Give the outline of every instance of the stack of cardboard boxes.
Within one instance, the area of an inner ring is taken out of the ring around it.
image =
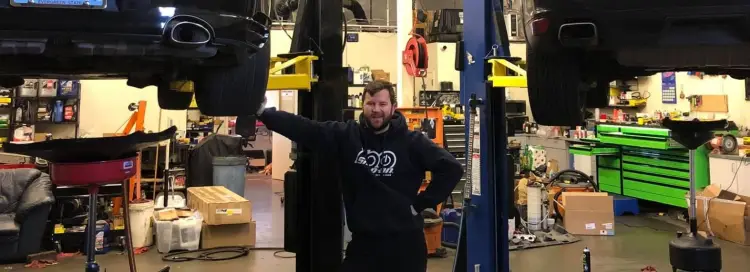
[[[192,209],[199,211],[203,217],[203,227],[201,239],[201,248],[210,248],[226,246],[255,246],[256,240],[256,224],[252,217],[252,205],[250,201],[238,195],[222,186],[209,186],[205,187],[194,187],[188,188],[188,206]]]

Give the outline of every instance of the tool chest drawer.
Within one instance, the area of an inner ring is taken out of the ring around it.
[[[661,203],[686,208],[687,204],[685,197],[688,191],[687,189],[684,189],[637,181],[627,178],[623,178],[623,193],[624,195]]]
[[[639,127],[620,125],[613,125],[601,124],[596,126],[596,136],[602,143],[620,145],[624,146],[639,147],[662,150],[666,150],[678,148],[684,148],[671,139],[671,134],[670,129],[653,127]]]
[[[615,169],[620,169],[621,167],[621,160],[619,156],[615,157],[599,157],[597,161],[599,162],[596,164],[600,167],[603,167]]]
[[[616,169],[602,168],[601,167],[597,169],[598,180],[597,180],[601,191],[611,192],[614,193],[621,194],[621,174],[620,170]]]

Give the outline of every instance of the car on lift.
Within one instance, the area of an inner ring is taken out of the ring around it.
[[[194,97],[202,114],[214,116],[237,116],[255,113],[263,100],[267,84],[270,56],[269,33],[271,21],[260,9],[259,0],[217,1],[191,0],[9,0],[0,3],[0,85],[7,88],[21,85],[25,77],[61,77],[75,79],[127,78],[128,85],[139,88],[157,85],[159,106],[165,109],[187,109]]]
[[[694,1],[662,0],[656,1],[646,0],[608,1],[604,0],[523,0],[521,10],[527,44],[527,73],[529,102],[535,122],[543,125],[572,126],[581,124],[587,108],[599,108],[608,106],[609,81],[624,80],[665,71],[699,71],[711,74],[725,74],[742,79],[750,77],[750,14],[750,2],[743,0],[698,0]]]

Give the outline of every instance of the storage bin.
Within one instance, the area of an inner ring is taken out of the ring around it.
[[[42,79],[44,80],[40,80],[39,92],[39,96],[42,97],[53,97],[57,96],[58,90],[58,82],[57,80],[49,79]]]
[[[80,90],[80,81],[76,80],[59,80],[58,85],[57,96],[66,97],[78,97]]]
[[[36,97],[38,93],[39,84],[39,80],[33,79],[26,79],[23,85],[19,87],[19,96],[22,97]]]
[[[186,207],[186,199],[185,195],[181,192],[169,192],[167,201],[168,208],[182,208]],[[164,193],[159,193],[156,198],[155,204],[155,208],[158,209],[164,208]]]
[[[160,253],[168,253],[172,251],[183,250],[195,250],[199,249],[200,243],[200,237],[203,217],[197,211],[192,217],[182,218],[172,221],[154,221],[156,231],[157,251]]]
[[[153,245],[152,228],[152,221],[154,210],[154,202],[150,201],[142,203],[131,203],[129,206],[129,219],[132,227],[131,234],[133,246],[135,248],[147,247]]]

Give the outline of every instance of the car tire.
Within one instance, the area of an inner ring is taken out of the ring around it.
[[[548,53],[541,53],[533,51],[531,47],[527,47],[527,78],[529,102],[534,120],[538,124],[550,126],[579,126],[583,121],[583,100],[579,91],[584,87],[581,78],[581,67],[574,54],[564,51],[560,51]]]
[[[609,82],[604,80],[596,82],[596,86],[591,87],[586,94],[586,108],[606,108],[609,104]]]
[[[183,110],[188,109],[192,101],[193,97],[193,92],[180,92],[170,89],[167,84],[162,84],[162,86],[159,86],[157,93],[158,103],[160,108],[166,110]]]
[[[267,86],[269,74],[268,74],[270,58],[270,41],[254,55],[244,58],[237,66],[229,67],[214,67],[201,69],[195,80],[195,98],[201,113],[208,116],[238,116],[255,114],[263,101]]]

